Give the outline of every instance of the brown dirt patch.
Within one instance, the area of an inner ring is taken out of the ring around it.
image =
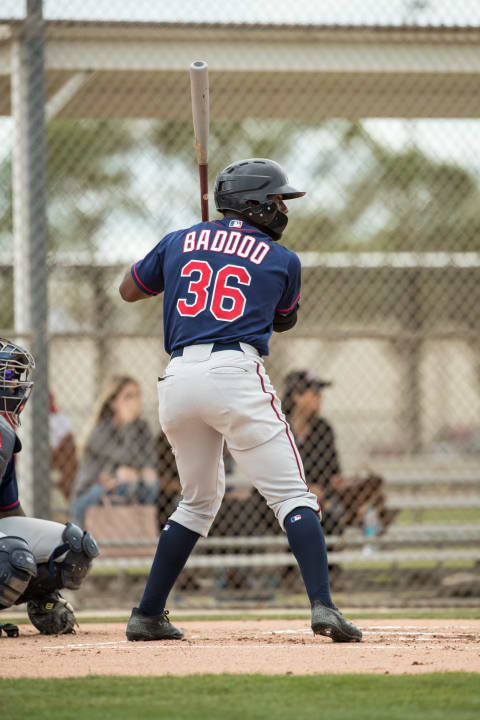
[[[20,638],[0,638],[3,677],[69,677],[90,675],[129,675],[142,676],[183,675],[195,673],[252,673],[275,674],[359,673],[398,674],[449,671],[467,671],[480,672],[480,620],[365,620],[357,622],[365,634],[362,644],[333,644],[330,639],[312,634],[307,620],[285,620],[264,619],[239,621],[192,621],[175,623],[186,632],[186,640],[143,643],[126,642],[124,624],[84,624],[75,636],[40,636],[31,626],[21,626]]]

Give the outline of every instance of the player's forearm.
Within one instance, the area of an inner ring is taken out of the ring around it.
[[[127,302],[134,302],[151,297],[150,295],[142,291],[134,281],[130,269],[125,274],[125,275],[119,287],[119,292],[123,300]]]

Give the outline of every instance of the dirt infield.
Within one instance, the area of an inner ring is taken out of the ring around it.
[[[69,677],[91,675],[133,675],[137,676],[182,675],[205,672],[214,673],[306,674],[327,673],[360,673],[401,674],[448,671],[480,672],[480,620],[364,620],[358,622],[364,633],[364,641],[360,644],[333,644],[329,639],[313,635],[306,620],[285,620],[264,619],[239,621],[194,621],[177,623],[186,633],[185,640],[144,643],[126,642],[124,624],[85,624],[75,636],[40,636],[31,626],[22,626],[20,638],[0,638],[0,653],[3,659],[1,673],[2,677]]]

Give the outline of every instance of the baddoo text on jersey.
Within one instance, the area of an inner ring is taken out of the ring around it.
[[[290,313],[296,306],[300,297],[301,267],[299,259],[293,251],[274,241],[265,233],[240,219],[226,218],[203,223],[167,234],[144,258],[133,265],[131,271],[133,279],[143,292],[154,296],[164,291],[164,341],[167,354],[186,346],[214,342],[245,342],[255,347],[261,355],[268,355],[268,344],[272,331],[275,312]]]

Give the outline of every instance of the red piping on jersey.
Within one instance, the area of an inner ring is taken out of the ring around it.
[[[296,298],[295,300],[289,308],[285,309],[277,308],[277,310],[275,311],[282,312],[289,312],[298,302],[300,298],[300,293],[299,293]]]
[[[140,279],[137,273],[136,268],[136,262],[132,267],[132,271],[139,285],[143,288],[148,292],[154,295],[158,295],[159,293],[148,288]]]
[[[6,511],[12,509],[20,504],[19,500],[16,500],[15,502],[7,506],[0,506],[0,511]]]

